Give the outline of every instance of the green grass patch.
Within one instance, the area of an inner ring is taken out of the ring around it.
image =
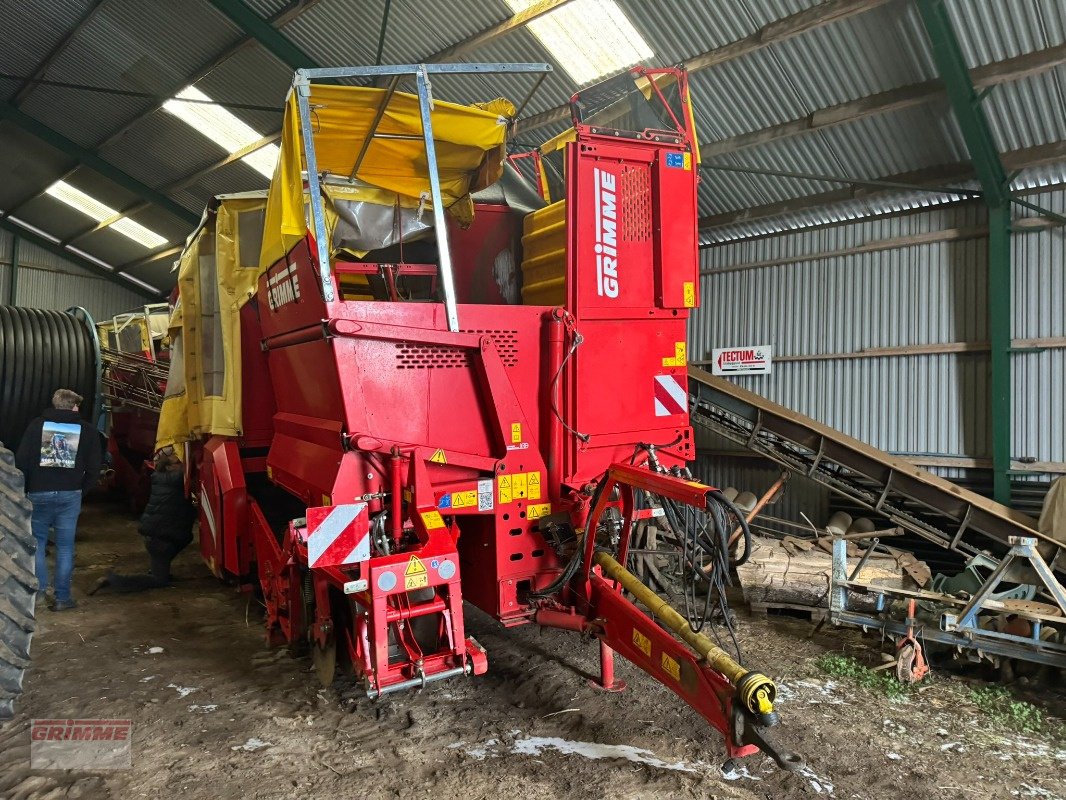
[[[868,690],[885,695],[892,700],[901,700],[909,697],[913,691],[911,686],[899,682],[892,671],[876,671],[858,661],[853,657],[834,654],[825,654],[816,661],[816,665],[823,671],[835,677],[848,679]]]
[[[995,721],[1005,726],[1024,733],[1040,733],[1051,732],[1051,726],[1041,709],[1028,702],[1015,699],[1008,689],[1000,686],[988,686],[970,690],[968,694],[969,701]]]

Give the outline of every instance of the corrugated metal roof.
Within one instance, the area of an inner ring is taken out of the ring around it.
[[[821,109],[936,77],[924,30],[912,3],[894,0],[695,73],[692,78],[701,141],[708,142],[802,118]],[[196,85],[209,96],[234,102],[281,107],[292,71],[258,44],[231,51],[244,34],[208,4],[162,4],[148,0],[107,0],[53,62],[46,78],[138,91],[169,92],[213,62],[220,62]],[[966,150],[947,105],[942,100],[752,147],[720,158],[726,164],[871,179],[966,160]],[[91,147],[135,119],[127,134],[106,147],[102,156],[150,187],[164,187],[220,159],[224,153],[149,100],[41,86],[31,92],[22,109],[82,145]],[[617,0],[654,52],[653,64],[676,63],[757,33],[763,26],[817,6],[817,0],[713,0],[664,3]],[[1059,0],[947,0],[968,64],[977,67],[1066,42],[1066,5]],[[468,0],[459,14],[451,0],[426,0],[418,3],[393,3],[383,56],[385,63],[416,61],[510,18],[504,0]],[[995,88],[985,102],[995,138],[1005,151],[1066,140],[1066,66]],[[384,0],[353,4],[347,0],[317,0],[279,30],[324,65],[370,64],[376,49]],[[4,3],[0,31],[0,71],[28,75],[88,9],[90,0],[55,0],[49,4]],[[766,175],[708,172],[700,191],[702,215],[737,210],[827,191],[840,185]],[[3,125],[0,134],[6,157],[0,169],[0,209],[50,182],[71,161]],[[851,217],[879,209],[931,204],[948,198],[899,192],[705,232],[708,241]],[[195,211],[215,193],[262,187],[262,177],[240,164],[212,172],[172,197]],[[464,102],[504,94],[518,103],[531,85],[527,77],[436,81],[439,95]],[[554,61],[529,30],[516,30],[463,56],[471,60]],[[576,88],[563,69],[555,69],[524,112],[528,115],[560,105]],[[255,130],[270,133],[281,119],[270,111],[232,110]],[[291,8],[286,0],[248,0],[249,7],[266,18]],[[1040,183],[1066,178],[1061,168],[1026,172],[1018,180]],[[523,136],[523,142],[551,135],[564,126],[558,123]],[[9,97],[18,84],[0,78],[0,92]],[[123,262],[140,257],[138,245],[130,243]],[[101,193],[114,194],[97,175]]]

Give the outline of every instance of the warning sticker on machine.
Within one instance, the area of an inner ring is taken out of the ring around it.
[[[527,519],[538,519],[547,516],[551,514],[551,503],[546,503],[542,504],[532,504],[527,507]]]
[[[522,424],[517,422],[511,424],[511,438],[512,444],[517,444],[522,442]]]
[[[451,507],[455,509],[475,507],[478,503],[478,494],[476,490],[468,490],[466,491],[456,492],[451,495]]]
[[[673,658],[664,652],[661,657],[661,664],[664,671],[676,680],[680,682],[680,664]]]
[[[649,638],[636,629],[634,627],[632,634],[632,641],[634,645],[647,656],[651,656],[651,642]]]
[[[447,464],[446,456],[443,449],[437,449],[429,459],[432,462],[440,464]]]
[[[531,500],[539,500],[541,497],[541,472],[529,472],[527,476],[526,486],[527,498]]]
[[[444,521],[439,511],[430,511],[428,512],[422,512],[421,515],[423,522],[428,530],[438,529],[445,527]]]
[[[663,357],[662,362],[664,367],[683,367],[687,365],[687,344],[683,341],[675,342],[674,349],[674,355],[670,357]]]
[[[512,502],[512,477],[509,475],[501,475],[498,479],[498,500],[501,505]]]
[[[428,586],[428,573],[424,564],[418,557],[412,555],[406,567],[404,575],[405,589],[409,591],[413,589],[423,588]]]
[[[685,308],[691,308],[695,306],[695,283],[692,281],[687,281],[683,283],[683,300]]]
[[[512,496],[515,500],[527,498],[527,473],[517,473],[512,476]]]
[[[488,511],[493,510],[494,504],[493,481],[490,479],[478,480],[477,499],[478,511]]]

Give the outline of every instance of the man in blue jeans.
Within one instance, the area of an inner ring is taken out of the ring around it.
[[[56,564],[53,611],[61,611],[77,607],[71,593],[76,530],[82,499],[98,482],[101,463],[101,450],[99,436],[94,428],[82,420],[78,412],[82,397],[69,389],[58,389],[52,397],[53,408],[29,424],[16,454],[16,464],[25,476],[26,493],[33,506],[32,529],[37,544],[36,571],[39,585],[38,596],[42,596],[49,585],[46,552],[50,529],[55,528]]]

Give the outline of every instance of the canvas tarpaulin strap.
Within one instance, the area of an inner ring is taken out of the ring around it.
[[[258,259],[263,233],[265,192],[217,197],[206,211],[204,220],[180,256],[178,271],[179,301],[171,315],[171,369],[157,433],[157,450],[205,435],[240,436],[242,427],[241,404],[240,310],[256,292],[262,271]]]
[[[460,220],[473,218],[469,194],[495,182],[502,172],[507,126],[515,112],[512,104],[502,99],[474,107],[438,101],[433,102],[432,124],[443,203]],[[410,93],[394,92],[354,177],[363,183],[398,195],[402,206],[426,204],[430,189],[418,98]],[[309,102],[318,172],[334,176],[349,177],[387,90],[382,88],[323,85],[310,85]],[[287,100],[279,158],[268,196],[261,264],[268,267],[286,254],[308,231],[303,174],[304,163],[297,97],[294,90]]]

